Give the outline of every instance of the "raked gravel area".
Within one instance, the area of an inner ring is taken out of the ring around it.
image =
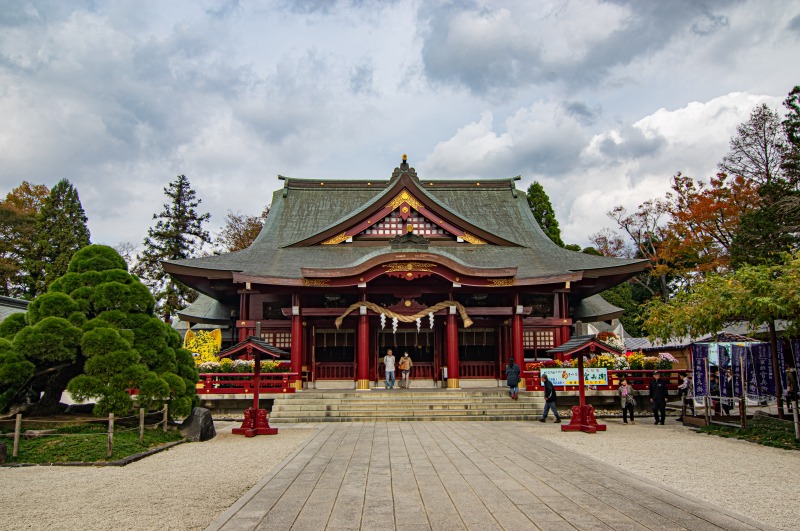
[[[49,529],[72,530],[115,529],[137,530],[164,529],[203,529],[279,463],[301,446],[317,431],[313,425],[279,425],[279,435],[248,438],[232,435],[229,431],[239,423],[217,422],[217,438],[204,443],[184,444],[123,467],[46,467],[0,468],[0,529]],[[569,450],[586,455],[635,475],[660,483],[673,490],[747,516],[780,529],[797,529],[796,508],[789,486],[800,473],[800,452],[769,448],[742,441],[698,434],[668,418],[666,426],[653,426],[651,418],[641,418],[636,425],[624,425],[617,419],[602,419],[608,426],[608,431],[591,435],[561,432],[557,424],[519,423],[521,430],[555,443]]]
[[[608,426],[607,431],[591,435],[578,432],[561,432],[558,425],[549,423],[529,428],[531,432],[569,450],[591,457],[634,475],[658,482],[676,491],[744,515],[782,530],[795,530],[799,528],[795,491],[793,487],[800,472],[800,451],[776,449],[736,439],[731,439],[697,433],[668,417],[664,426],[654,425],[652,417],[642,417],[633,425],[623,425],[620,419],[602,419]]]
[[[40,529],[65,530],[181,530],[204,529],[277,464],[282,461],[318,430],[311,428],[280,428],[277,435],[248,438],[231,434],[231,429],[242,423],[218,422],[216,426],[218,436],[204,443],[185,443],[122,467],[83,467],[41,466],[0,469],[0,530]]]

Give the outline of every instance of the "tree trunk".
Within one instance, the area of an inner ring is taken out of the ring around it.
[[[84,361],[82,357],[79,361],[69,365],[53,373],[44,375],[40,378],[44,378],[44,392],[40,400],[31,404],[27,410],[30,415],[42,416],[60,414],[64,409],[61,405],[61,398],[69,382],[75,377],[83,372]],[[42,381],[37,379],[34,385]]]
[[[768,321],[769,338],[772,357],[773,369],[777,399],[778,415],[780,419],[784,419],[783,394],[783,390],[777,352],[777,337],[774,318]]]

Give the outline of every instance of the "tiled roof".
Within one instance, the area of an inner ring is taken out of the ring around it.
[[[380,202],[382,194],[389,185],[389,181],[371,181],[371,187],[364,182],[336,188],[333,181],[324,186],[315,181],[289,179],[285,184],[285,188],[274,193],[269,215],[259,236],[249,248],[234,253],[168,262],[175,265],[211,270],[234,271],[245,275],[297,279],[303,277],[299,268],[342,268],[358,266],[370,259],[395,252],[389,245],[364,246],[344,243],[336,245],[289,246],[320,233]],[[466,244],[442,246],[431,243],[426,252],[438,254],[466,266],[480,268],[517,267],[517,279],[538,278],[559,275],[572,271],[585,271],[584,276],[600,276],[619,273],[618,268],[640,271],[644,266],[641,260],[620,259],[597,256],[566,250],[554,244],[540,229],[531,212],[524,193],[517,193],[511,180],[483,181],[484,187],[448,186],[448,181],[421,181],[425,195],[448,211],[483,230],[518,245],[514,247]]]
[[[276,347],[271,344],[266,342],[261,339],[254,336],[249,336],[246,340],[224,350],[220,351],[217,355],[219,357],[225,357],[237,354],[246,349],[247,345],[251,345],[263,353],[267,353],[275,358],[290,358],[290,353]]]
[[[30,301],[4,296],[0,296],[0,321],[15,313],[22,313],[26,312]]]

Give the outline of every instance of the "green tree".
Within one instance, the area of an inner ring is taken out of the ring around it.
[[[175,312],[185,307],[196,298],[197,293],[166,274],[161,266],[161,261],[191,258],[200,254],[204,245],[211,242],[209,234],[202,226],[210,219],[210,214],[206,213],[201,214],[196,210],[202,201],[198,199],[188,180],[183,174],[163,190],[171,202],[163,204],[163,212],[152,215],[157,224],[148,230],[148,235],[144,240],[144,248],[141,254],[137,256],[137,263],[133,271],[153,290],[161,315],[168,321]]]
[[[564,243],[561,237],[559,225],[549,197],[540,183],[535,182],[529,186],[527,193],[527,200],[532,213],[537,222],[545,234],[555,243],[561,247],[564,247]]]
[[[174,415],[188,414],[196,400],[195,387],[198,376],[191,353],[181,348],[181,336],[154,314],[155,300],[145,285],[128,272],[126,262],[109,246],[90,245],[75,253],[66,274],[54,281],[47,292],[32,301],[26,314],[14,314],[0,325],[0,410],[24,406],[26,400],[35,400],[28,408],[32,414],[48,414],[59,410],[59,401],[65,388],[78,400],[96,399],[95,414],[126,414],[131,410],[132,400],[126,389],[138,389],[142,407],[158,407],[168,402]]]
[[[0,294],[13,297],[25,297],[26,293],[24,283],[25,273],[23,266],[25,259],[30,255],[36,235],[36,218],[45,200],[51,192],[45,185],[32,185],[25,180],[22,184],[7,194],[6,198],[0,204]]]
[[[90,234],[87,224],[87,219],[76,189],[68,180],[62,179],[52,189],[49,196],[44,201],[36,218],[36,235],[30,255],[25,257],[24,266],[26,273],[27,296],[32,299],[46,291],[50,283],[67,272],[67,267],[74,253],[90,243]]]
[[[710,274],[678,293],[668,302],[654,300],[648,303],[644,316],[644,326],[652,337],[667,341],[675,337],[697,337],[720,332],[726,325],[746,321],[753,330],[762,325],[767,325],[772,350],[778,398],[780,408],[782,394],[777,357],[775,320],[786,319],[794,331],[798,332],[798,318],[800,310],[800,255],[785,255],[781,264],[744,265],[726,274]]]

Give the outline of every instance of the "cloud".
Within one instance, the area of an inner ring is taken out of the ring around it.
[[[583,144],[587,139],[578,121],[560,105],[537,103],[528,108],[521,109],[505,120],[501,127],[495,127],[493,114],[489,111],[482,113],[480,120],[464,125],[450,138],[437,144],[430,155],[420,165],[425,171],[438,176],[449,176],[493,175],[497,177],[516,176],[520,168],[527,168],[533,173],[562,174],[571,168],[581,151]]]
[[[638,57],[645,56],[666,46],[688,26],[698,35],[711,35],[727,25],[727,16],[715,14],[705,3],[688,0],[677,2],[566,2],[559,0],[532,3],[524,1],[510,2],[490,1],[438,5],[420,10],[424,26],[423,60],[427,74],[433,81],[462,86],[477,94],[504,94],[521,88],[558,82],[571,86],[581,82],[603,80],[612,68],[626,65]],[[713,9],[723,8],[730,2],[716,2]]]

